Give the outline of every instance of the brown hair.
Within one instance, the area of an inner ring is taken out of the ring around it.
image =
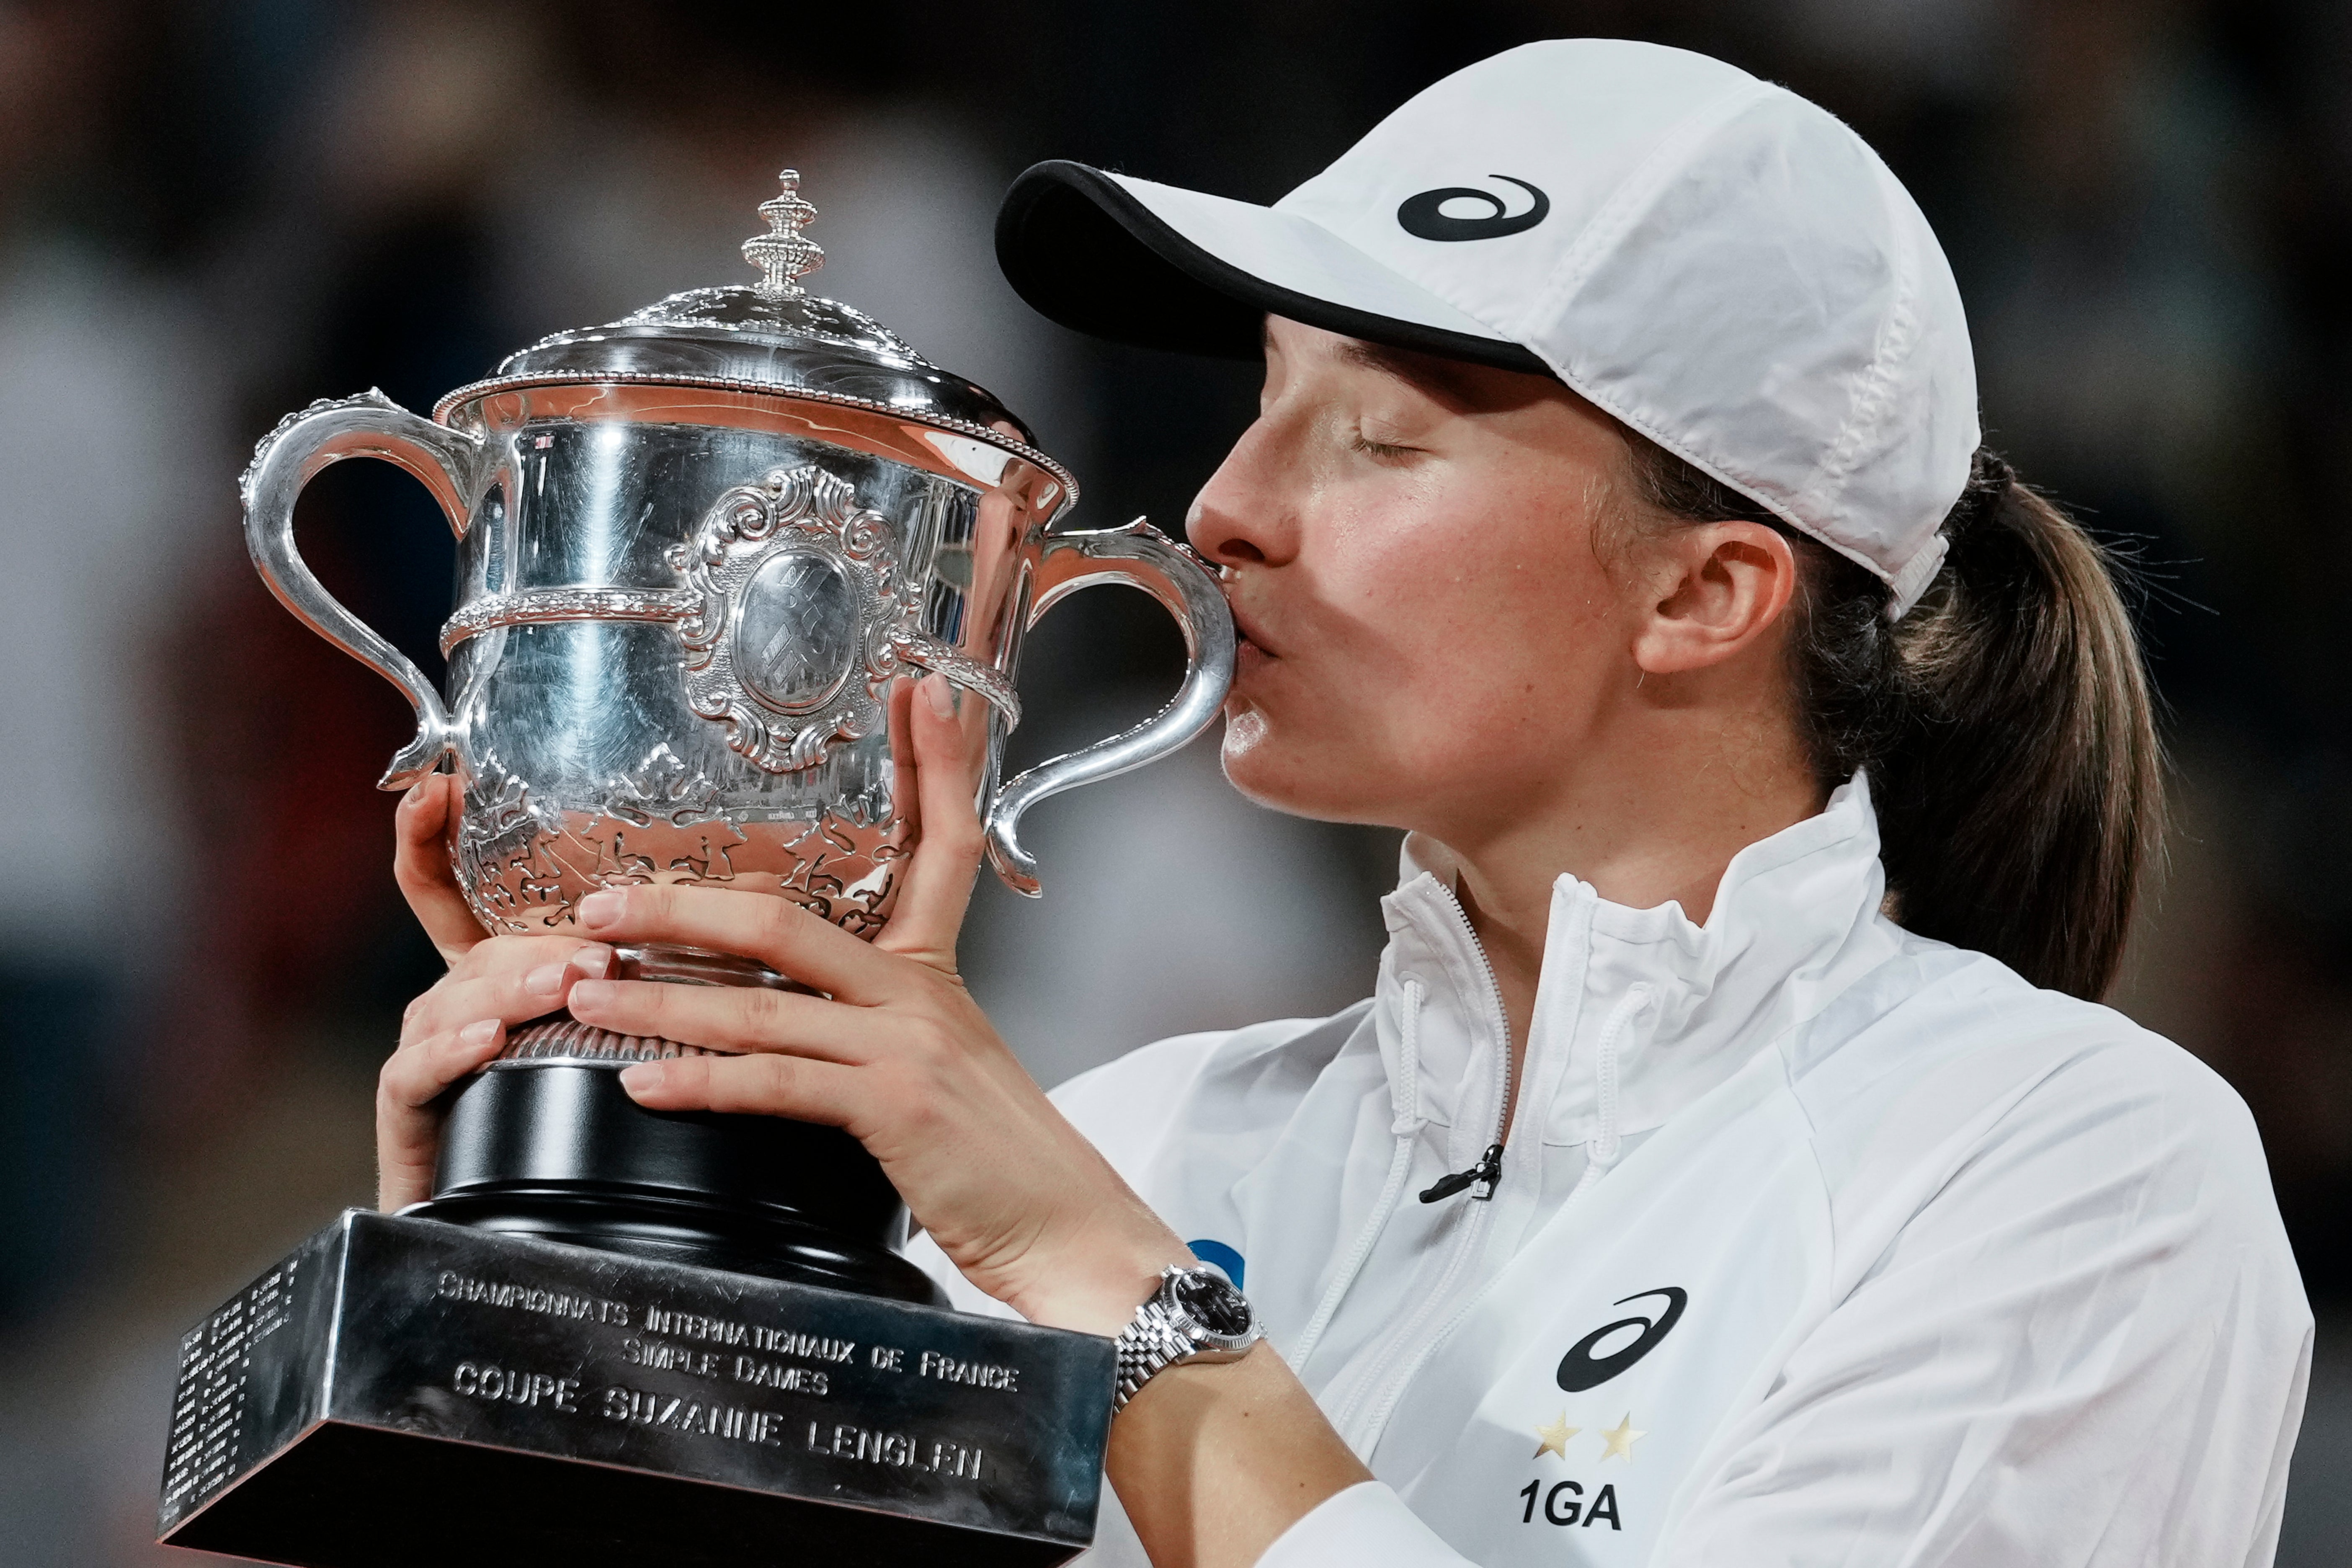
[[[1812,769],[1824,791],[1868,767],[1894,919],[1916,933],[1993,955],[2035,984],[2096,1000],[2115,980],[2140,884],[2164,832],[2163,764],[2143,662],[2118,584],[2124,570],[2113,553],[1987,449],[1977,451],[1969,485],[1943,525],[1950,553],[1937,579],[1901,622],[1888,622],[1889,588],[1864,568],[1783,524],[1774,514],[1638,435],[1627,432],[1635,492],[1653,512],[1680,522],[1745,519],[1779,528],[1794,545],[1801,574],[1790,646],[1795,690]]]

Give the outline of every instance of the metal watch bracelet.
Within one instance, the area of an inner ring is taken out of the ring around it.
[[[1150,1378],[1171,1365],[1199,1362],[1227,1362],[1240,1359],[1263,1335],[1245,1297],[1220,1277],[1206,1269],[1171,1266],[1162,1270],[1160,1286],[1139,1308],[1116,1340],[1117,1374],[1113,1402],[1114,1414],[1123,1409]],[[1222,1331],[1182,1305],[1187,1296],[1213,1296],[1226,1313],[1239,1313],[1240,1325],[1231,1331]]]

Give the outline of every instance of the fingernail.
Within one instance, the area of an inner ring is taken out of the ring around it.
[[[623,1070],[619,1077],[625,1090],[634,1095],[657,1089],[663,1079],[664,1068],[661,1063],[641,1063]]]
[[[625,896],[617,890],[604,889],[587,895],[578,904],[578,918],[583,926],[595,926],[612,923],[619,919],[625,907]]]
[[[612,998],[614,989],[613,983],[598,980],[582,980],[574,984],[570,998],[570,1005],[575,1012],[583,1007],[593,1007]]]
[[[530,972],[525,977],[523,984],[525,991],[535,997],[551,998],[562,994],[564,985],[567,965],[560,963],[543,965]]]
[[[500,1026],[499,1019],[490,1018],[478,1021],[468,1025],[459,1031],[459,1041],[468,1047],[478,1047],[488,1043],[497,1034]]]
[[[569,964],[585,978],[602,978],[609,973],[614,956],[614,949],[603,944],[589,944],[575,952]]]
[[[954,717],[955,704],[953,689],[945,677],[933,673],[921,682],[929,705],[936,715],[943,720]]]
[[[403,805],[413,809],[422,804],[426,781],[420,779],[410,786],[403,800]]]

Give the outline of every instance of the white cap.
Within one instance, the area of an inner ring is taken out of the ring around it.
[[[1044,313],[1076,329],[1131,343],[1255,358],[1266,312],[1370,341],[1509,368],[1549,373],[1623,423],[1889,582],[1899,616],[1931,581],[1946,550],[1937,527],[1962,493],[1979,439],[1975,374],[1964,313],[1947,258],[1910,195],[1864,141],[1825,110],[1707,56],[1633,41],[1579,39],[1528,44],[1455,72],[1398,109],[1329,167],[1269,208],[1061,162],[1036,165],[1013,184],[997,223],[998,257],[1015,289]]]

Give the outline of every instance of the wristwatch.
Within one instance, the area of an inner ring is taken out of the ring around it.
[[[1156,1373],[1171,1365],[1236,1361],[1264,1336],[1247,1298],[1218,1274],[1206,1268],[1172,1266],[1163,1269],[1159,1285],[1115,1340],[1118,1374],[1113,1404],[1115,1414]]]

